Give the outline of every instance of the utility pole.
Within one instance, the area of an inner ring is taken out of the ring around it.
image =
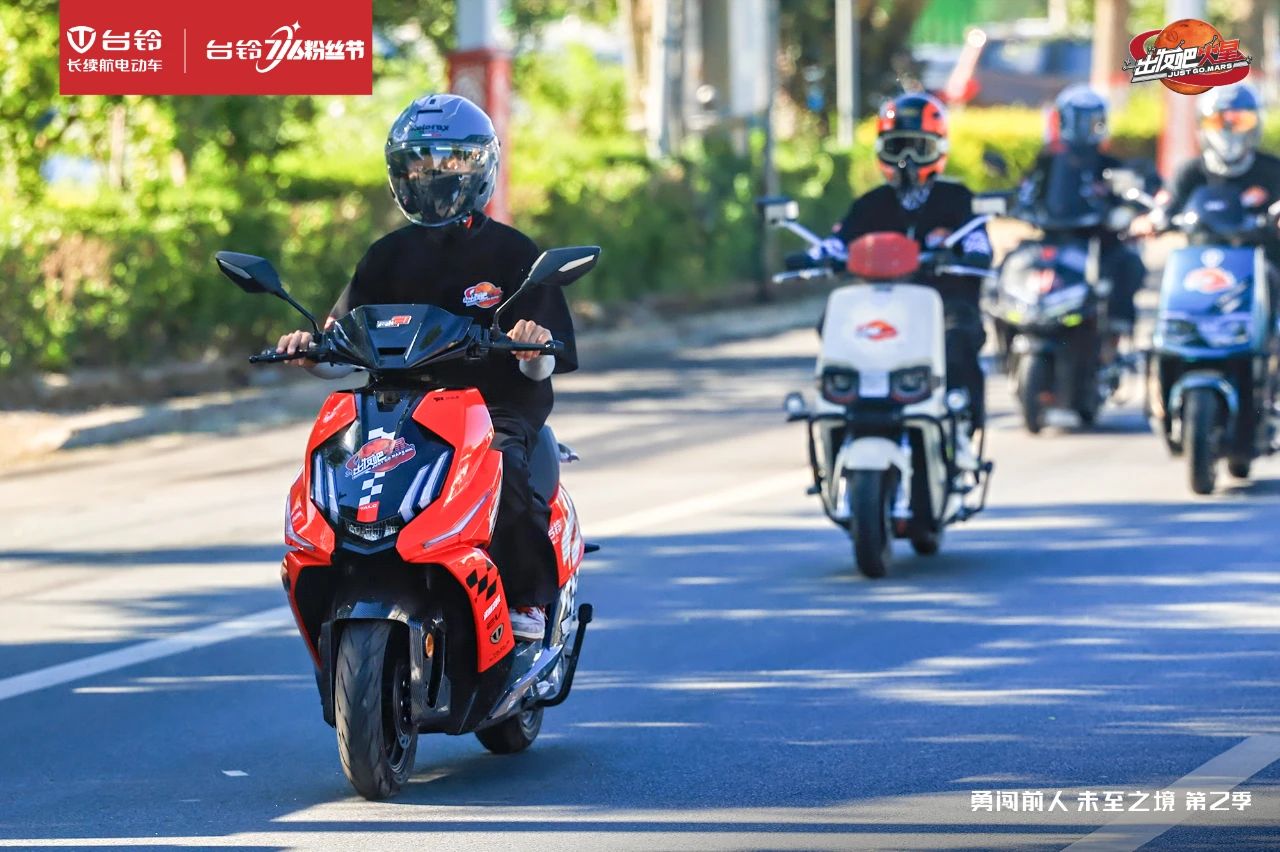
[[[778,82],[777,63],[779,28],[779,0],[765,0],[765,39],[764,76],[765,90],[764,107],[761,119],[763,127],[761,196],[775,196],[781,191],[775,158],[774,107]],[[772,299],[772,271],[777,268],[777,242],[773,229],[767,225],[761,216],[761,232],[757,300],[765,303]]]
[[[858,60],[859,40],[858,23],[855,18],[853,0],[835,0],[836,83],[838,120],[837,142],[843,149],[852,147],[854,140],[854,130],[859,110],[858,95],[859,84],[858,73],[859,64]]]
[[[1159,140],[1158,155],[1158,168],[1167,181],[1181,164],[1199,155],[1197,137],[1196,98],[1165,89],[1165,123]],[[1166,0],[1166,23],[1187,18],[1206,19],[1205,0]]]
[[[449,55],[450,88],[452,92],[467,97],[488,113],[498,134],[503,158],[509,158],[509,124],[511,89],[511,60],[508,37],[500,21],[507,5],[505,0],[466,0],[457,4],[456,19],[457,49]],[[511,222],[508,204],[508,169],[500,169],[498,183],[487,209],[490,216],[502,222]]]
[[[1121,66],[1127,55],[1127,48],[1130,38],[1127,25],[1129,10],[1129,0],[1096,0],[1094,15],[1091,86],[1108,99],[1113,111],[1121,107],[1127,99],[1129,84]]]

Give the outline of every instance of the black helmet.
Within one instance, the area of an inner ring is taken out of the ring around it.
[[[463,220],[484,207],[492,196],[498,175],[500,147],[493,124],[485,112],[465,97],[451,94],[430,94],[415,100],[395,120],[388,135],[385,152],[390,189],[403,214],[414,224],[437,229]]]
[[[1252,165],[1261,137],[1261,119],[1258,99],[1252,88],[1243,83],[1213,89],[1198,98],[1199,126],[1199,139],[1206,168],[1212,173],[1232,177],[1242,174]]]
[[[1055,104],[1060,139],[1066,145],[1078,148],[1092,148],[1097,146],[1107,137],[1107,112],[1106,101],[1095,91],[1084,83],[1067,87],[1056,99]]]

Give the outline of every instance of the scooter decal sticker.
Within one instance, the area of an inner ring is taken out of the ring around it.
[[[356,451],[345,463],[348,476],[354,479],[371,474],[384,474],[414,457],[416,450],[415,445],[407,443],[404,438],[392,438],[383,436],[373,438]]]
[[[855,333],[858,338],[875,342],[891,339],[898,336],[898,331],[894,326],[883,320],[877,320],[858,326]]]
[[[1184,280],[1184,287],[1188,290],[1205,294],[1213,294],[1220,293],[1229,289],[1236,284],[1236,277],[1227,270],[1214,267],[1204,267],[1189,271]]]
[[[464,291],[463,300],[463,305],[469,307],[491,308],[497,305],[502,300],[503,290],[490,282],[482,282]]]
[[[1269,199],[1269,195],[1267,191],[1264,187],[1258,185],[1254,185],[1243,191],[1240,196],[1241,205],[1247,208],[1256,208],[1264,206]]]
[[[379,501],[373,501],[366,503],[361,503],[358,507],[356,517],[356,521],[360,523],[371,523],[377,520],[378,515]]]
[[[376,321],[376,329],[394,328],[406,325],[411,322],[412,318],[410,315],[396,315],[389,319]]]
[[[504,633],[505,624],[499,624],[492,632],[490,635],[489,640],[492,644],[499,644]]]

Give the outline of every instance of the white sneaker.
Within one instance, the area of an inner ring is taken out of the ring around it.
[[[532,642],[540,641],[544,638],[546,626],[546,616],[544,608],[538,607],[521,607],[509,611],[513,637],[518,640]]]

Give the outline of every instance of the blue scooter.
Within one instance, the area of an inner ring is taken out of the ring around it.
[[[1147,361],[1146,410],[1153,429],[1164,437],[1173,456],[1187,456],[1191,489],[1199,495],[1214,491],[1218,461],[1225,457],[1232,476],[1247,479],[1253,459],[1276,451],[1275,378],[1277,374],[1277,333],[1273,301],[1276,270],[1269,266],[1260,243],[1267,229],[1276,229],[1280,202],[1263,212],[1245,207],[1238,188],[1205,185],[1193,193],[1182,212],[1171,218],[1170,226],[1187,234],[1188,246],[1172,252],[1165,269],[1151,353]]]

